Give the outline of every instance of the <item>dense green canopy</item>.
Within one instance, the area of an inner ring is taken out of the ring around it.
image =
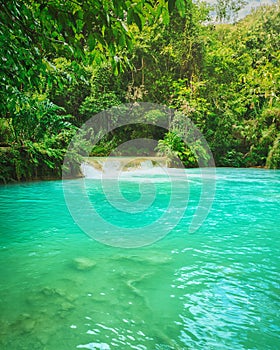
[[[192,120],[203,132],[211,148],[218,166],[264,166],[272,168],[280,168],[280,104],[279,99],[280,63],[280,20],[279,1],[274,5],[261,7],[239,22],[230,24],[223,23],[231,16],[231,20],[245,1],[238,0],[229,2],[217,1],[215,7],[216,15],[220,23],[209,24],[209,5],[189,0],[161,0],[157,1],[137,0],[120,1],[116,0],[81,1],[77,0],[60,1],[0,0],[0,43],[1,47],[0,88],[0,180],[5,181],[60,176],[63,157],[70,140],[79,126],[95,114],[112,106],[127,102],[146,101],[167,105],[180,111],[181,125],[185,125],[186,116]],[[179,137],[182,132],[175,121],[170,127],[169,133],[142,126],[137,129],[125,128],[109,136],[92,149],[92,154],[106,155],[117,145],[131,138],[143,136],[161,140],[156,151],[170,157],[179,156],[187,166],[196,166],[195,157]]]

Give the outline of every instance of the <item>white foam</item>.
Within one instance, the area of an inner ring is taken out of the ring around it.
[[[82,344],[77,346],[77,348],[81,348],[93,350],[99,349],[102,350],[110,350],[110,346],[108,344],[104,343],[90,343],[86,344]]]
[[[139,167],[131,167],[124,170],[122,168],[122,164],[117,160],[109,160],[111,161],[106,161],[101,169],[97,169],[92,165],[84,161],[81,165],[81,171],[86,179],[114,179],[118,178],[125,179],[129,179],[133,177],[140,177],[152,175],[164,176],[169,175],[170,169],[156,165],[154,166],[151,160],[144,160],[141,162]]]
[[[83,174],[85,178],[97,179],[101,178],[102,173],[89,164],[84,162],[84,163],[81,164],[81,168],[82,174]]]

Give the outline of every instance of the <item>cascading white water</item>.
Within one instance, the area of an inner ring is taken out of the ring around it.
[[[85,178],[100,178],[102,173],[93,166],[85,162],[84,161],[81,165],[81,171]]]
[[[85,178],[99,178],[103,176],[108,177],[113,177],[117,176],[121,173],[133,173],[150,171],[154,172],[157,168],[157,172],[161,173],[164,170],[162,169],[167,167],[167,162],[166,158],[154,157],[155,158],[147,157],[88,157],[81,165],[81,171]]]
[[[146,170],[146,169],[150,169],[154,167],[153,164],[151,160],[146,160],[142,162],[141,163],[141,169]]]
[[[121,162],[119,160],[110,158],[106,158],[108,159],[102,164],[102,171],[105,173],[116,173],[120,171],[122,167]]]

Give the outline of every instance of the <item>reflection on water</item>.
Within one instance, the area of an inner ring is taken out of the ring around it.
[[[125,249],[109,247],[96,242],[81,232],[71,217],[65,205],[60,181],[42,182],[4,186],[0,188],[1,205],[0,212],[0,266],[1,280],[0,349],[34,349],[62,350],[75,349],[275,349],[280,348],[279,295],[279,227],[280,171],[217,169],[217,193],[211,212],[201,228],[194,234],[189,234],[186,230],[199,199],[197,170],[188,170],[190,182],[190,205],[179,225],[163,239],[153,245],[136,249]],[[94,180],[87,180],[88,189],[95,186]],[[129,180],[123,190],[134,189]],[[166,184],[162,180],[161,191]]]

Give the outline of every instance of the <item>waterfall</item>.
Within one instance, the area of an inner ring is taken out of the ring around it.
[[[81,165],[81,171],[85,178],[100,178],[102,173],[93,166],[85,162],[84,161]]]
[[[167,159],[163,157],[87,157],[81,165],[81,170],[85,178],[100,178],[105,175],[107,177],[113,177],[118,176],[119,173],[124,172],[134,172],[138,171],[143,172],[154,170],[157,168],[162,170],[162,168],[167,168]]]

